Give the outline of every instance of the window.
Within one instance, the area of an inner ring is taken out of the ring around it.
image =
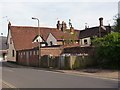
[[[51,47],[53,44],[53,42],[51,40],[50,43]]]
[[[39,55],[39,50],[37,50],[37,55]]]
[[[24,54],[25,56],[25,51]]]
[[[12,52],[12,57],[14,57],[14,53],[15,54],[13,49]]]
[[[38,39],[35,41],[38,42]]]
[[[34,55],[36,55],[35,51],[34,50]]]
[[[87,39],[85,39],[84,42],[84,44],[88,44],[87,41]]]
[[[30,51],[30,57],[32,55],[32,51]]]
[[[21,57],[22,59],[22,55],[23,55],[21,51]]]

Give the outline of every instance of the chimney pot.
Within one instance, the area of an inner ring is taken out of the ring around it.
[[[101,18],[103,17],[99,18],[100,26],[103,26],[103,18]]]
[[[61,30],[64,32],[65,31],[67,27],[65,22],[63,21],[62,20],[62,25]]]

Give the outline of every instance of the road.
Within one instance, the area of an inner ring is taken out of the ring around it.
[[[3,62],[2,74],[2,78],[3,82],[6,82],[8,86],[9,85],[13,87],[20,88],[117,88],[118,86],[118,81],[112,80],[103,79],[91,77],[84,76],[78,75],[74,75],[68,74],[57,72],[45,70],[32,68],[23,67],[15,66],[10,66],[8,62]]]

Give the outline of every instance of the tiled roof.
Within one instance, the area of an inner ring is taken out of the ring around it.
[[[40,34],[44,40],[46,40],[50,32],[51,33],[55,36],[55,38],[58,40],[62,40],[61,38],[63,35],[64,39],[68,39],[72,36],[71,35],[67,33],[63,33],[63,32],[56,29],[57,28],[52,28],[40,27],[40,29],[37,28],[39,27],[34,27],[20,26],[12,26],[10,27],[12,38],[13,38],[13,42],[16,50],[29,49],[33,48],[38,46],[38,43],[32,43],[32,40],[38,35],[38,31],[40,30]],[[78,39],[77,36],[76,39]]]
[[[95,36],[98,36],[99,32],[99,27],[91,27],[93,28],[88,28],[80,31],[79,36],[79,38],[83,38]],[[107,33],[109,33],[111,29],[111,27],[109,26],[105,26],[106,30],[101,30]]]

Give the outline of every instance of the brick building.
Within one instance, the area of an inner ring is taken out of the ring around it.
[[[19,58],[17,58],[18,55],[22,55],[21,56],[26,54],[26,57],[30,56],[28,54],[32,55],[31,53],[33,52],[31,50],[37,48],[40,43],[41,51],[40,50],[41,54],[42,55],[47,55],[51,54],[56,56],[60,55],[61,49],[60,51],[60,46],[65,45],[68,40],[69,40],[70,42],[73,37],[73,35],[71,35],[71,34],[67,32],[63,32],[63,30],[58,30],[57,28],[53,28],[41,27],[38,29],[38,27],[22,26],[12,26],[10,22],[9,21],[8,28],[8,32],[7,43],[9,46],[8,51],[8,55],[7,60],[10,61],[17,62],[15,61]],[[75,41],[74,43],[78,45],[79,45],[79,41],[78,36],[77,34],[75,37],[74,35],[74,41]],[[26,52],[19,54],[17,53],[22,51],[27,51],[27,53]],[[40,32],[40,35],[38,35],[38,32]],[[28,52],[30,50],[31,52]],[[46,47],[48,48],[45,48]]]
[[[84,30],[75,30],[71,25],[70,29],[67,29],[65,21],[64,23],[63,21],[61,25],[59,21],[58,20],[57,27],[57,28],[39,27],[21,26],[12,26],[10,22],[9,21],[8,27],[8,31],[7,44],[9,45],[8,52],[7,60],[10,61],[17,62],[21,64],[29,65],[34,66],[38,66],[39,60],[39,56],[50,55],[54,56],[58,56],[64,53],[71,53],[73,52],[78,54],[82,52],[80,46],[90,46],[91,44],[91,38],[96,37],[101,37],[111,32],[111,27],[109,26],[104,26],[103,23],[103,18],[101,18],[99,19],[100,25],[97,27],[87,28]],[[88,50],[89,52],[89,48],[87,49],[82,49],[84,50]],[[38,48],[39,46],[40,44],[40,49]],[[69,48],[67,47],[73,47],[73,48]],[[75,46],[77,48],[74,48]],[[40,35],[39,33],[40,31]],[[68,49],[65,49],[66,48]]]
[[[80,45],[83,46],[90,46],[92,44],[91,39],[93,39],[95,37],[102,37],[110,33],[111,33],[112,29],[110,25],[106,26],[103,24],[103,18],[101,18],[103,17],[99,18],[99,26],[93,27],[90,28],[86,26],[86,28],[85,29],[80,31],[79,35]]]

